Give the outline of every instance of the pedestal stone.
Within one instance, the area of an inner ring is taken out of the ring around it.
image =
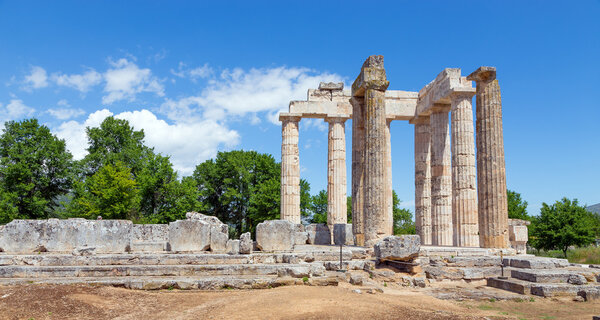
[[[451,167],[451,156],[448,113],[449,106],[443,105],[434,106],[433,112],[430,117],[431,135],[431,173],[432,171],[431,186],[432,218],[432,245],[453,245],[452,212],[452,190]]]
[[[492,67],[481,67],[466,78],[476,82],[476,91],[477,169],[478,197],[479,232],[481,247],[492,248],[507,248],[509,244],[507,194],[503,139],[502,112],[500,88],[496,76],[496,69]]]
[[[454,246],[465,247],[479,247],[476,180],[475,149],[473,121],[473,114],[471,100],[475,92],[475,88],[466,88],[461,92],[454,92],[451,96],[451,119],[452,141],[452,213],[453,217],[452,222],[454,230]]]

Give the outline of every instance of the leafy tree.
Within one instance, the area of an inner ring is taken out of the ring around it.
[[[71,186],[72,176],[70,169],[72,162],[72,155],[66,150],[65,141],[54,136],[46,126],[40,125],[36,119],[28,119],[20,122],[8,121],[0,138],[0,222],[4,223],[16,218],[43,219],[53,215],[57,204],[55,200],[58,196],[65,194]]]
[[[550,206],[543,202],[539,217],[535,218],[531,226],[531,233],[532,237],[531,242],[534,247],[545,250],[558,249],[562,250],[565,256],[567,251],[570,246],[585,246],[589,244],[594,240],[593,219],[592,215],[583,207],[579,205],[576,199],[572,201],[564,197],[561,201],[557,201]]]
[[[159,205],[156,211],[151,214],[143,214],[137,222],[146,223],[167,223],[172,221],[185,219],[185,213],[192,211],[201,211],[202,205],[198,199],[200,195],[197,188],[196,181],[191,177],[184,177],[181,181],[175,180],[171,181],[160,188],[162,190]]]
[[[393,190],[393,232],[395,235],[404,234],[415,234],[415,224],[412,218],[412,214],[409,209],[404,208],[400,208],[401,201],[397,195],[397,193]]]
[[[507,190],[508,208],[508,217],[511,219],[518,219],[531,221],[532,217],[528,215],[527,210],[528,202],[521,199],[521,194],[511,190]]]
[[[351,196],[347,196],[347,219],[348,223],[352,223],[352,198]]]
[[[87,179],[86,183],[80,183],[76,184],[76,191],[77,195],[70,205],[71,212],[78,216],[94,219],[98,216],[108,219],[131,219],[134,215],[139,204],[137,194],[137,186],[135,181],[132,177],[130,169],[121,162],[117,162],[113,165],[107,164],[103,166],[92,176]]]
[[[311,223],[327,223],[328,199],[327,191],[322,189],[319,193],[311,197],[310,210],[312,214],[311,219]]]

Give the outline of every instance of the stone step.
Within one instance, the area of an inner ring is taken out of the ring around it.
[[[230,289],[263,289],[287,285],[304,285],[325,286],[329,285],[338,286],[338,281],[336,277],[326,276],[312,277],[308,279],[295,278],[291,277],[279,277],[275,275],[263,275],[259,276],[255,275],[247,276],[241,275],[233,276],[204,276],[168,277],[105,277],[101,278],[93,277],[64,277],[42,278],[22,278],[0,279],[0,285],[54,284],[84,284],[123,287],[131,289],[151,290],[164,289],[194,289],[207,290]]]
[[[325,269],[322,263],[289,264],[227,264],[217,265],[213,264],[205,265],[111,265],[89,266],[0,266],[0,278],[47,278],[70,277],[121,277],[164,276],[204,276],[235,275],[266,275],[289,276],[298,278],[324,275]]]
[[[503,262],[504,266],[508,267],[530,269],[550,269],[570,267],[570,263],[565,259],[551,258],[531,256],[517,256],[515,257],[504,257]]]
[[[438,266],[426,265],[421,267],[429,279],[443,280],[445,279],[454,280],[465,280],[470,281],[481,280],[493,277],[497,277],[502,275],[502,270],[500,266],[492,267],[458,267]],[[511,271],[505,268],[504,272],[508,275]]]
[[[587,301],[599,299],[600,297],[600,284],[575,285],[564,283],[535,283],[513,278],[504,279],[496,278],[487,278],[487,286],[505,290],[516,293],[528,295],[535,295],[545,297],[566,296],[570,296],[574,297],[578,295],[582,297]]]
[[[487,286],[505,290],[508,291],[521,294],[531,294],[531,287],[534,283],[514,278],[502,279],[497,277],[487,278]]]
[[[583,275],[573,271],[561,269],[562,270],[542,269],[515,269],[511,271],[511,277],[518,279],[536,283],[566,283],[574,285],[582,285],[588,283],[588,279]],[[593,278],[589,280],[596,281]]]
[[[265,264],[274,263],[294,263],[320,261],[339,261],[339,248],[338,251],[328,250],[309,251],[288,253],[259,253],[232,255],[227,254],[205,253],[138,253],[81,255],[48,253],[15,255],[11,254],[0,254],[0,266],[19,265],[54,266],[131,265],[171,265],[194,264],[248,264],[261,263]],[[344,261],[352,260],[355,251],[344,249],[341,255]]]

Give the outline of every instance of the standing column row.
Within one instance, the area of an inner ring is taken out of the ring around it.
[[[282,123],[281,178],[281,219],[290,221],[297,224],[301,223],[300,210],[300,177],[299,154],[298,144],[299,134],[299,125],[300,117],[294,116],[286,116],[282,114],[279,119]]]
[[[414,145],[415,167],[415,222],[416,232],[421,238],[421,243],[425,245],[432,245],[431,199],[431,128],[429,122],[429,116],[425,117],[420,117],[414,120],[414,135],[415,141]]]
[[[346,118],[342,117],[331,117],[325,119],[329,123],[328,144],[328,186],[327,190],[328,200],[328,209],[327,220],[330,230],[333,230],[333,224],[345,224],[347,223],[346,168],[345,125]]]
[[[431,133],[431,185],[432,245],[453,245],[452,208],[452,188],[451,165],[451,153],[448,114],[448,106],[444,105],[434,105],[432,113],[430,117]]]

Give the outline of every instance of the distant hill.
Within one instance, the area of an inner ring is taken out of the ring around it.
[[[593,205],[587,207],[587,210],[594,213],[600,214],[600,203]]]

